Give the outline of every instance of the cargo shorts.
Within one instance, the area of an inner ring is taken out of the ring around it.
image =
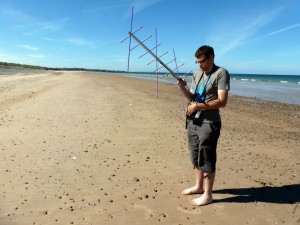
[[[217,147],[218,139],[220,135],[221,126],[221,122],[199,122],[195,124],[191,119],[187,124],[187,134],[191,161],[194,167],[199,169],[205,173],[211,173],[215,172],[216,168],[217,153],[216,152]]]

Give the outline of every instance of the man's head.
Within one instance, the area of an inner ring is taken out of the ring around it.
[[[200,68],[205,72],[209,72],[213,69],[214,61],[214,50],[212,47],[204,45],[205,46],[201,46],[196,52],[195,55],[196,59],[196,63],[199,64]]]

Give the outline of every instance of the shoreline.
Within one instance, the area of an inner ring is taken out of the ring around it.
[[[232,78],[231,83],[231,91],[228,92],[231,97],[236,96],[244,97],[251,99],[257,99],[263,101],[268,101],[276,103],[290,104],[295,105],[300,105],[299,98],[300,100],[300,94],[295,90],[296,95],[292,95],[289,99],[284,89],[279,91],[280,90],[274,91],[275,87],[267,87],[268,91],[263,90],[255,88],[253,82],[245,86],[245,82],[239,83],[232,83],[233,82],[239,82]],[[148,80],[156,83],[156,80],[152,78],[142,77],[135,77],[121,73],[113,72],[86,71],[75,71],[53,70],[32,69],[12,67],[7,67],[5,70],[3,66],[0,69],[0,76],[28,75],[33,74],[48,73],[77,72],[87,73],[104,74],[109,74],[113,76],[119,76],[133,78],[133,79]],[[159,84],[168,84],[177,85],[174,79],[166,81],[160,79]]]
[[[166,224],[230,224],[273,225],[277,223],[296,224],[300,215],[299,211],[293,211],[300,200],[299,150],[300,146],[300,106],[235,96],[229,98],[228,105],[221,110],[222,122],[222,129],[218,147],[218,159],[213,204],[203,207],[194,207],[189,202],[198,196],[181,196],[182,190],[193,185],[194,176],[188,153],[186,134],[180,96],[177,87],[163,84],[157,99],[155,82],[128,78],[123,76],[112,76],[107,73],[98,74],[83,72],[61,72],[33,75],[0,77],[0,141],[1,149],[0,174],[2,181],[0,188],[0,222],[6,225],[39,224]]]
[[[290,86],[282,87],[278,88],[279,82],[275,83],[271,82],[263,82],[255,84],[252,80],[250,83],[243,81],[236,80],[232,77],[230,81],[231,83],[231,90],[228,95],[235,96],[239,96],[260,99],[264,101],[270,101],[274,102],[292,104],[296,105],[300,105],[300,92],[298,91],[299,85],[295,83],[289,84]],[[119,75],[135,79],[147,80],[151,81],[156,82],[156,80],[153,76],[149,77],[144,76],[142,77],[123,74],[111,73],[113,75]],[[167,79],[160,79],[158,83],[162,83],[176,85],[176,80],[171,77]],[[188,79],[190,78],[185,78]],[[189,86],[189,81],[188,84]]]

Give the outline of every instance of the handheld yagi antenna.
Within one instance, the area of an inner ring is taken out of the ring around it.
[[[127,71],[129,71],[130,63],[130,52],[139,46],[143,47],[146,51],[147,52],[138,57],[140,58],[139,59],[146,55],[147,54],[149,54],[155,59],[150,62],[146,65],[149,65],[155,61],[160,64],[162,65],[162,67],[158,67],[157,63],[155,72],[157,73],[160,69],[164,67],[176,80],[181,80],[181,79],[178,75],[178,68],[182,66],[183,64],[179,66],[177,66],[176,58],[174,53],[174,59],[168,62],[169,63],[164,63],[161,59],[161,57],[165,56],[168,52],[166,52],[159,56],[157,56],[157,50],[158,48],[161,44],[157,44],[157,32],[156,35],[156,42],[155,46],[151,49],[150,49],[143,43],[145,42],[153,36],[151,35],[147,37],[147,38],[142,41],[138,38],[134,34],[143,28],[143,26],[141,26],[136,30],[132,33],[133,25],[133,15],[134,7],[132,7],[131,20],[130,27],[130,31],[128,32],[129,36],[128,36],[120,42],[122,43],[126,40],[129,39],[128,55],[128,60]],[[177,74],[167,65],[169,64],[175,61],[176,65]],[[137,43],[138,44],[131,48],[131,42],[133,38]],[[156,54],[155,54],[151,51],[155,50]]]
[[[152,37],[152,35],[149,36],[142,41],[137,37],[134,35],[144,27],[140,26],[136,31],[132,32],[133,26],[133,15],[134,7],[132,7],[131,19],[129,35],[124,39],[120,42],[122,43],[126,40],[129,39],[128,53],[128,57],[127,72],[129,71],[130,61],[130,53],[139,46],[140,46],[147,51],[143,54],[139,56],[139,60],[140,59],[146,55],[149,54],[155,59],[151,61],[146,64],[149,65],[156,61],[156,68],[155,72],[157,77],[156,82],[157,98],[158,96],[158,80],[171,74],[177,81],[183,80],[179,77],[178,73],[179,75],[178,69],[184,65],[184,64],[177,65],[177,59],[175,54],[175,50],[173,48],[173,59],[166,63],[163,62],[161,58],[167,55],[168,53],[167,51],[162,54],[158,57],[158,48],[161,44],[157,44],[157,29],[155,29],[155,45],[153,48],[149,49],[144,43]],[[159,70],[163,68],[164,68],[169,72],[159,78]],[[180,89],[179,89],[181,97],[183,110],[185,115],[183,98],[182,94]],[[138,44],[131,48],[131,42],[133,38],[137,43]],[[174,62],[176,67],[172,70],[168,65]],[[151,51],[155,50],[155,54]],[[186,75],[192,72],[192,71],[188,73],[184,75]],[[157,65],[160,64],[161,66]]]

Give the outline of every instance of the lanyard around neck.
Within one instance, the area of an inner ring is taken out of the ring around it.
[[[216,66],[214,65],[216,64],[214,64],[212,69],[209,74],[209,76],[206,81],[206,83],[204,87],[205,89],[206,87],[206,86],[211,76],[214,71]],[[204,73],[204,71],[203,71],[200,78],[197,83],[195,87],[195,91],[196,90],[199,84],[203,77]],[[193,76],[195,82],[196,84],[195,76]]]
[[[196,84],[195,76],[194,78],[196,85],[194,89],[197,90],[197,88],[199,84],[203,77],[204,73],[203,71],[201,75],[201,76]]]
[[[211,74],[207,77],[204,87],[204,91],[206,89],[208,82],[211,76]],[[204,84],[204,81],[203,82]]]
[[[202,72],[201,76],[197,83],[195,87],[195,91],[197,89],[199,84],[203,77],[204,73],[205,72]],[[211,70],[211,72],[207,78],[204,86],[204,89],[206,89],[206,87],[211,76],[212,72]]]

